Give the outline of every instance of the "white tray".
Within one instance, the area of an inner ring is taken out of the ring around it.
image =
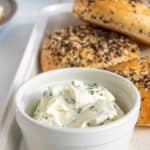
[[[81,22],[74,18],[71,12],[72,8],[72,4],[62,4],[60,5],[56,5],[50,6],[42,10],[41,15],[39,18],[39,20],[35,26],[32,34],[24,54],[18,70],[8,95],[8,97],[4,102],[1,108],[0,113],[0,150],[27,150],[24,143],[19,129],[16,123],[14,114],[15,110],[13,103],[14,103],[14,99],[13,98],[16,91],[21,84],[29,79],[39,73],[38,59],[39,49],[43,40],[44,37],[52,32],[56,31],[57,30],[62,27],[72,24],[78,24]],[[140,127],[135,129],[135,134],[134,132],[133,138],[131,142],[130,150],[150,150],[150,128],[142,128]],[[143,48],[146,50],[143,50],[142,55],[150,55],[150,48],[148,51],[148,48]]]

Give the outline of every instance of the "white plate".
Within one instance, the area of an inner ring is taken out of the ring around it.
[[[49,34],[57,30],[62,27],[72,24],[77,24],[81,22],[74,18],[71,12],[72,8],[72,4],[62,4],[60,5],[54,5],[46,8],[42,11],[41,16],[40,16],[31,36],[20,65],[8,96],[8,99],[4,101],[3,105],[0,111],[1,116],[0,117],[1,134],[0,135],[0,150],[26,150],[25,146],[26,145],[21,143],[23,143],[21,134],[19,129],[15,121],[14,114],[15,110],[13,106],[13,97],[16,91],[21,84],[32,77],[39,73],[38,59],[39,49],[43,40],[44,37]],[[130,150],[150,150],[150,128],[136,128],[133,138],[131,143]],[[150,50],[146,49],[142,51],[143,55],[148,55],[150,54]]]

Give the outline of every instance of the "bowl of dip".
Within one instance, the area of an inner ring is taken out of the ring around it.
[[[66,69],[59,69],[40,74],[25,83],[20,87],[15,96],[16,112],[16,119],[29,150],[37,149],[38,150],[50,150],[48,149],[57,150],[113,150],[117,149],[122,150],[127,150],[131,139],[138,116],[140,107],[140,95],[136,87],[128,80],[118,75],[108,71],[88,68],[68,68]]]

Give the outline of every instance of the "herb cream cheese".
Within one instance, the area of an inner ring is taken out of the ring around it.
[[[76,128],[81,128],[92,127],[101,125],[106,124],[113,121],[118,119],[124,115],[124,113],[115,101],[115,98],[109,90],[95,83],[96,84],[87,84],[81,81],[76,80],[65,84],[55,85],[51,87],[49,87],[47,91],[44,92],[39,103],[36,108],[34,113],[33,114],[33,118],[41,123],[50,125],[51,126],[69,127]]]

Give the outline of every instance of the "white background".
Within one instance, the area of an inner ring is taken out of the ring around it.
[[[58,3],[70,1],[72,0],[17,0],[18,5],[18,9],[16,14],[12,20],[5,26],[2,28],[0,28],[0,102],[2,102],[6,98],[9,88],[14,77],[18,66],[22,56],[27,43],[34,23],[38,18],[38,14],[41,8],[45,6],[49,5],[53,3]],[[0,5],[2,1],[3,0],[0,0]]]

